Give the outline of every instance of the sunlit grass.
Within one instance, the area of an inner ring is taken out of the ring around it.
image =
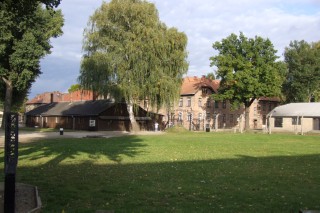
[[[245,134],[205,133],[178,132],[155,136],[131,136],[105,139],[101,138],[79,139],[54,139],[38,141],[34,143],[20,145],[17,178],[19,182],[38,185],[44,206],[42,212],[93,212],[99,209],[112,210],[116,212],[292,212],[296,212],[300,209],[320,209],[319,203],[320,189],[320,136],[314,136]]]

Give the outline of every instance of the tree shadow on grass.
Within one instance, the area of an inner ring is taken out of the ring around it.
[[[44,212],[93,212],[99,209],[110,209],[119,212],[250,212],[296,212],[300,209],[320,209],[319,199],[320,195],[320,155],[258,157],[242,156],[232,159],[218,159],[214,160],[159,162],[123,164],[116,163],[96,164],[88,160],[76,165],[64,164],[56,164],[63,159],[77,154],[74,152],[61,154],[61,159],[50,162],[50,166],[19,167],[18,181],[37,185],[40,190],[40,195],[44,204]],[[101,151],[89,148],[85,148],[89,142],[85,142],[77,149],[95,155],[104,152],[112,161],[121,162],[119,155],[125,154],[132,157],[140,153],[136,150],[143,146],[136,137],[122,138],[125,146],[116,151],[116,147],[106,145]],[[26,159],[30,155],[38,150],[31,146],[20,156]],[[34,155],[37,159],[55,152],[62,152],[64,147],[60,147],[41,155]],[[112,147],[113,151],[106,151],[107,147]],[[49,147],[43,146],[44,151]],[[74,146],[78,143],[74,141]],[[113,141],[109,143],[117,143]]]
[[[100,138],[72,139],[53,139],[43,140],[31,143],[25,144],[20,144],[19,151],[19,160],[37,161],[41,159],[45,159],[47,165],[53,166],[57,165],[64,160],[68,159],[72,159],[80,155],[84,155],[86,159],[88,158],[94,161],[104,156],[110,160],[117,163],[121,163],[123,156],[132,157],[142,153],[141,148],[145,146],[139,138],[135,136],[125,136],[127,137],[108,138],[110,139]]]

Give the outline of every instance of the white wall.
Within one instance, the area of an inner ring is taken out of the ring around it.
[[[274,126],[275,122],[275,118],[271,117],[270,120],[270,124],[271,132],[274,131],[279,132],[283,131],[284,132],[290,132],[301,133],[301,130],[303,133],[308,132],[314,130],[314,125],[313,118],[302,118],[301,121],[301,125],[292,125],[292,117],[283,117],[283,122],[282,127],[276,127]]]

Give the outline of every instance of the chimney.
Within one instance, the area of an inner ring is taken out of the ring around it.
[[[53,97],[54,97],[52,92],[51,94],[50,92],[50,103],[53,103]]]

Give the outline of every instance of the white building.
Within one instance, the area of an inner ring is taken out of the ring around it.
[[[268,128],[270,134],[273,131],[287,131],[304,134],[303,133],[312,131],[316,130],[320,130],[320,101],[315,103],[293,103],[280,106],[275,108],[267,115],[268,123]]]

